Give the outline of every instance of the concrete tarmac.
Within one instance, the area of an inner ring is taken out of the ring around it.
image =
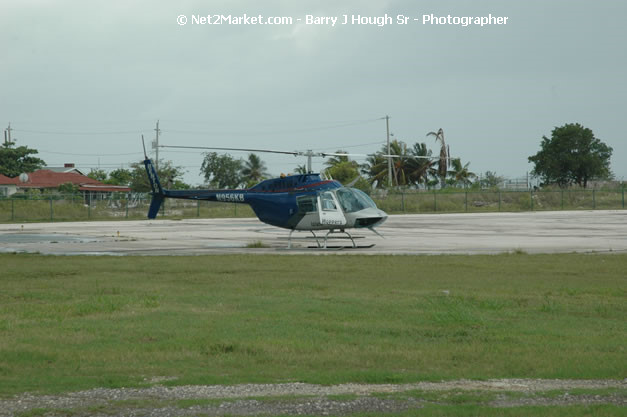
[[[384,239],[367,230],[350,230],[358,246],[376,245],[370,248],[318,250],[310,232],[297,232],[293,234],[293,249],[287,250],[288,230],[276,228],[262,223],[256,219],[206,219],[74,222],[9,224],[0,224],[0,253],[26,252],[59,255],[184,255],[254,253],[288,254],[305,253],[378,254],[492,254],[517,251],[534,253],[596,252],[627,252],[627,210],[612,211],[566,211],[509,213],[392,215],[378,230]],[[349,240],[329,239],[329,246],[351,245]],[[263,248],[251,248],[246,246],[260,242]],[[326,232],[319,232],[321,244]]]

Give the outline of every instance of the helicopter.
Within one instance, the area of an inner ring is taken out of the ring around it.
[[[345,154],[302,152],[289,152],[253,149],[196,147],[159,145],[166,148],[205,149],[279,153],[285,154],[308,156],[307,173],[265,180],[247,189],[223,190],[170,190],[163,188],[152,160],[147,157],[144,145],[144,163],[152,191],[152,198],[148,213],[148,219],[155,219],[165,198],[225,202],[250,205],[259,220],[270,225],[290,230],[287,249],[291,249],[293,231],[307,231],[312,233],[318,248],[327,250],[329,236],[333,234],[342,234],[352,242],[352,248],[367,248],[375,245],[357,246],[353,236],[346,230],[353,229],[367,229],[382,237],[375,229],[386,221],[388,215],[376,206],[375,202],[363,191],[342,184],[319,173],[313,173],[311,169],[311,157],[316,156],[332,156]],[[326,231],[322,245],[315,232]]]

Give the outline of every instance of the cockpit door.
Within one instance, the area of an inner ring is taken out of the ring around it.
[[[346,225],[347,221],[341,209],[338,201],[334,193],[327,191],[318,194],[318,203],[320,224],[331,228],[334,226],[341,228]]]

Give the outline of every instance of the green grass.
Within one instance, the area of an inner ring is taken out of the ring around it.
[[[506,212],[560,210],[625,209],[623,190],[602,191],[598,190],[567,190],[513,191],[498,191],[490,190],[482,191],[454,189],[446,189],[441,191],[407,191],[403,193],[389,192],[385,198],[374,198],[378,207],[391,214],[399,213],[470,212],[468,213],[497,212],[502,211]]]
[[[622,379],[627,373],[625,354],[627,304],[626,255],[528,255],[407,257],[403,256],[260,256],[250,255],[191,257],[58,257],[20,254],[0,256],[0,396],[29,391],[50,393],[97,387],[145,386],[151,377],[170,377],[165,385],[300,381],[325,384],[348,382],[393,383],[465,378],[561,378]]]

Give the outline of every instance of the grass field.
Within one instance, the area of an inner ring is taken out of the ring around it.
[[[153,377],[166,377],[166,384],[220,384],[297,381],[325,384],[348,382],[377,383],[451,379],[528,378],[623,379],[627,373],[625,345],[627,340],[627,255],[536,255],[516,254],[492,256],[260,256],[154,257],[63,257],[0,254],[0,394],[6,396],[28,391],[51,393],[98,387],[143,386]]]

